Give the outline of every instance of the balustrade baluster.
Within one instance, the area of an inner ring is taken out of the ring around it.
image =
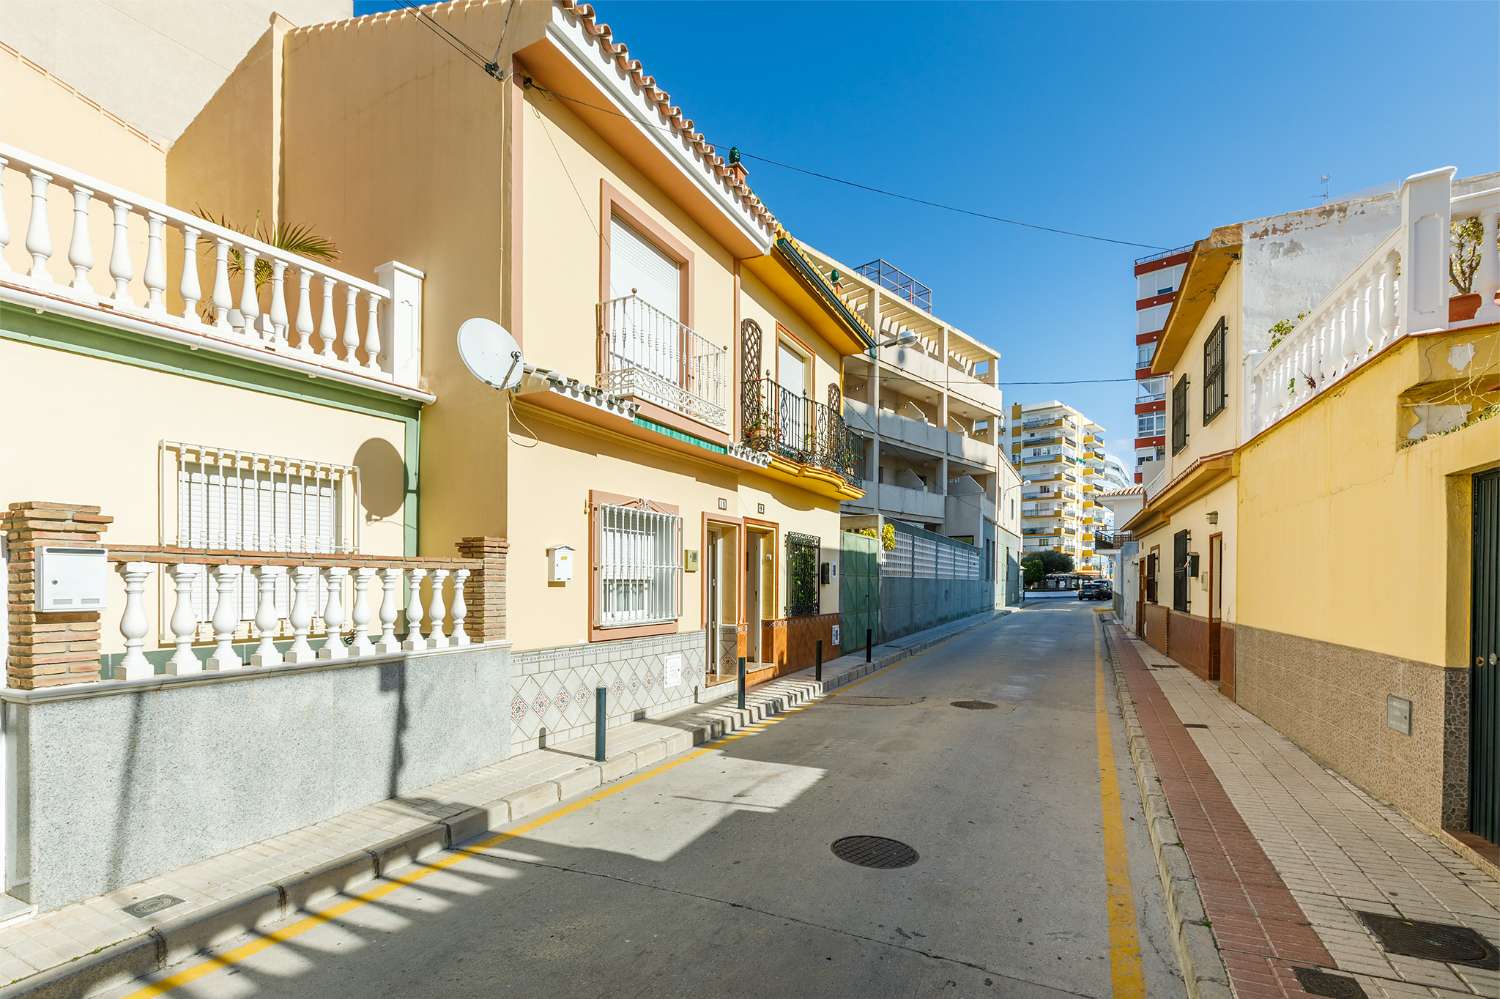
[[[119,200],[111,200],[111,207],[113,220],[111,252],[109,270],[114,283],[113,304],[117,309],[132,309],[134,305],[129,296],[129,283],[134,274],[129,245],[128,229],[130,204]]]
[[[241,334],[248,340],[259,340],[259,335],[256,329],[256,321],[260,314],[256,276],[258,255],[255,250],[248,248],[241,248],[242,268],[242,284],[239,308],[241,316]]]
[[[357,351],[360,343],[357,314],[357,302],[360,291],[352,285],[346,285],[346,313],[343,334],[343,344],[345,351],[343,359],[350,367],[358,367]]]
[[[1397,277],[1396,273],[1400,263],[1399,253],[1393,249],[1386,257],[1382,265],[1382,282],[1380,306],[1380,327],[1381,331],[1378,346],[1382,347],[1397,335]]]
[[[442,649],[449,647],[449,638],[445,631],[446,621],[446,611],[443,593],[445,583],[450,570],[439,568],[431,571],[431,583],[430,604],[427,616],[430,626],[428,641],[429,648]]]
[[[293,642],[285,654],[285,661],[292,663],[304,663],[313,661],[316,657],[308,639],[314,612],[315,586],[319,570],[313,566],[296,566],[292,572],[293,597],[289,617],[293,632]]]
[[[333,343],[338,339],[333,301],[335,282],[333,278],[324,276],[322,280],[323,303],[318,332],[321,342],[321,356],[327,360],[335,359]]]
[[[73,219],[68,258],[74,272],[71,288],[78,295],[91,299],[96,298],[89,279],[89,273],[95,263],[89,225],[89,210],[94,191],[76,184],[72,186],[73,209]]]
[[[368,316],[364,339],[364,347],[366,354],[365,367],[373,373],[379,371],[380,342],[379,313],[380,300],[378,296],[367,293]]]
[[[451,644],[455,647],[463,647],[471,644],[471,640],[465,629],[467,611],[464,588],[471,571],[466,568],[459,568],[454,572],[453,597],[451,610],[452,624]]]
[[[53,282],[47,269],[47,263],[53,251],[48,210],[48,196],[52,176],[34,168],[29,171],[31,194],[31,208],[25,245],[32,258],[32,264],[29,276],[34,283],[41,285],[49,285]]]
[[[423,568],[412,568],[410,575],[409,592],[406,610],[407,628],[407,636],[401,647],[407,651],[422,651],[428,648],[427,642],[422,633],[423,605],[421,595],[421,582],[427,571]]]
[[[148,631],[148,619],[145,608],[144,595],[144,586],[150,570],[150,564],[145,562],[125,562],[116,568],[124,581],[125,600],[119,628],[124,640],[125,650],[120,666],[125,680],[143,679],[154,675],[154,668],[143,653],[144,639]]]
[[[9,273],[10,268],[6,259],[6,250],[11,238],[11,234],[4,203],[3,185],[5,169],[8,162],[4,157],[0,157],[0,274]]]
[[[166,258],[164,240],[165,217],[153,212],[147,212],[148,232],[147,257],[143,274],[143,281],[147,289],[147,309],[154,313],[165,313],[164,295],[167,279]]]
[[[386,567],[381,573],[382,597],[379,612],[381,636],[377,645],[378,651],[385,653],[400,651],[401,645],[395,634],[395,625],[398,615],[399,592],[404,570],[398,567]]]
[[[215,266],[215,278],[212,299],[215,317],[214,324],[216,328],[227,331],[232,328],[228,317],[233,304],[229,275],[229,264],[230,242],[222,236],[216,239]]]
[[[259,641],[256,652],[250,657],[251,666],[266,667],[281,665],[283,658],[274,641],[280,618],[276,606],[276,595],[277,581],[286,575],[284,566],[261,566],[257,571],[257,607],[254,622]]]
[[[181,675],[201,672],[203,667],[192,648],[198,622],[198,615],[192,590],[195,582],[202,575],[203,565],[179,563],[170,566],[168,571],[175,589],[175,605],[169,623],[173,636],[175,651],[166,665],[166,673]]]
[[[216,597],[212,623],[216,647],[203,668],[211,670],[237,669],[243,664],[233,648],[232,642],[239,623],[241,598],[235,584],[241,577],[241,567],[237,565],[218,565],[212,571]]]
[[[1500,250],[1497,246],[1497,228],[1500,224],[1500,218],[1494,208],[1481,208],[1478,212],[1482,233],[1479,249],[1480,256],[1474,281],[1473,290],[1481,296],[1481,303],[1473,320],[1483,323],[1500,321],[1500,305],[1495,304],[1495,296],[1500,284]]]
[[[377,648],[373,640],[374,631],[371,625],[372,617],[369,591],[370,583],[378,570],[370,567],[362,566],[355,569],[353,575],[353,596],[351,617],[353,626],[353,639],[350,649],[350,654],[355,657],[373,655]]]
[[[287,265],[285,261],[274,258],[271,262],[272,274],[269,319],[270,328],[266,332],[266,340],[276,346],[291,342],[288,331],[289,321],[285,298],[285,272]]]
[[[299,286],[299,299],[296,322],[298,337],[296,348],[302,355],[312,356],[311,339],[313,328],[310,297],[310,282],[312,274],[307,268],[298,268]]]
[[[184,303],[182,315],[183,319],[194,324],[201,322],[198,315],[198,304],[202,297],[197,258],[197,242],[201,231],[191,226],[184,225],[182,229],[183,239],[183,260],[179,291]]]
[[[319,651],[318,658],[325,660],[338,660],[347,658],[348,650],[343,641],[341,632],[345,619],[343,607],[343,583],[349,571],[346,567],[333,566],[326,569],[327,583],[326,601],[323,616],[326,632],[325,644]]]

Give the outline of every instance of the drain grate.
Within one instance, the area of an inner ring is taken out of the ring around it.
[[[1460,926],[1402,919],[1381,914],[1359,911],[1357,915],[1376,936],[1384,950],[1389,953],[1454,964],[1459,964],[1500,971],[1500,953],[1492,943],[1471,928]]]
[[[1328,997],[1332,999],[1368,999],[1367,995],[1358,981],[1350,977],[1331,973],[1315,968],[1296,967],[1294,972],[1303,989],[1310,994]]]
[[[951,702],[951,706],[963,709],[974,710],[991,710],[998,707],[996,703],[980,700],[962,700]]]
[[[1208,725],[1204,723],[1183,723],[1183,727],[1189,729],[1207,729]]]
[[[922,697],[899,697],[868,695],[850,695],[838,694],[828,698],[824,703],[836,705],[850,706],[888,707],[910,706],[918,704],[926,699]]]
[[[878,869],[893,869],[911,866],[917,862],[919,855],[914,848],[899,841],[883,837],[863,835],[842,837],[831,844],[831,851],[840,859],[859,866]]]

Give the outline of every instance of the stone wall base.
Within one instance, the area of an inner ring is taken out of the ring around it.
[[[1241,625],[1236,625],[1235,690],[1237,703],[1266,721],[1319,760],[1381,800],[1387,801],[1430,830],[1467,827],[1469,696],[1467,672]],[[1393,730],[1387,724],[1387,699],[1390,694],[1411,701],[1411,736]]]

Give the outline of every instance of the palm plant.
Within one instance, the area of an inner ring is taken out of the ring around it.
[[[306,224],[282,221],[272,229],[267,229],[258,211],[253,227],[247,228],[236,224],[223,215],[217,216],[199,206],[194,209],[194,213],[207,221],[253,238],[290,254],[325,263],[335,262],[341,256],[338,246],[330,239],[320,234]],[[269,260],[258,258],[255,267],[255,286],[258,290],[271,280],[273,269]],[[230,275],[240,275],[243,271],[243,258],[239,249],[231,247],[228,260]],[[201,244],[205,251],[211,251],[212,245],[207,242]]]

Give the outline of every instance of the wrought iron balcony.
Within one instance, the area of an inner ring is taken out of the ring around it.
[[[743,445],[753,450],[776,455],[792,461],[829,470],[852,482],[856,481],[856,452],[853,435],[849,431],[840,412],[779,384],[768,377],[744,382],[741,409]]]
[[[599,388],[649,402],[719,429],[728,430],[725,391],[727,348],[710,342],[689,327],[634,294],[599,304],[600,346]]]

